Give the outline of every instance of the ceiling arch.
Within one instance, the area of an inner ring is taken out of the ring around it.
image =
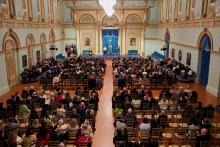
[[[79,19],[79,23],[82,24],[95,24],[95,20],[93,16],[89,14],[86,14],[82,15]]]
[[[133,24],[142,23],[141,17],[139,15],[135,14],[132,14],[128,15],[125,21],[125,22],[129,24]]]

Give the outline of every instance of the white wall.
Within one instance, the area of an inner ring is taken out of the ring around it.
[[[0,70],[1,68],[0,77],[0,82],[1,80],[0,85],[0,95],[1,95],[8,91],[9,89],[7,78],[6,66],[5,59],[5,55],[4,54],[0,54]]]
[[[164,36],[165,30],[163,29],[145,29],[145,55],[150,55],[155,51],[159,52],[159,53],[163,54],[163,53],[160,49],[165,45]]]
[[[16,52],[15,57],[16,66],[17,76],[19,80],[20,74],[23,71],[22,58],[23,55],[28,55],[27,49],[26,46],[26,38],[28,34],[32,34],[34,38],[35,42],[36,45],[37,43],[37,46],[33,46],[33,56],[34,64],[38,63],[37,62],[36,51],[41,51],[40,41],[40,37],[41,33],[45,33],[46,37],[46,42],[50,41],[49,40],[49,34],[51,29],[49,28],[40,28],[38,29],[34,28],[16,28],[12,30],[17,34],[20,42],[20,49]],[[8,84],[7,77],[7,73],[5,59],[5,55],[3,51],[2,53],[0,53],[0,70],[1,68],[0,77],[0,95],[1,95],[9,89]],[[65,41],[61,40],[61,28],[54,29],[54,31],[56,36],[56,40],[57,40],[55,43],[57,49],[58,47],[58,51],[55,51],[55,55],[57,55],[61,53],[64,48],[64,42]],[[3,39],[5,35],[8,30],[7,28],[0,28],[0,52],[3,50],[2,47]],[[48,42],[46,45],[46,56],[47,58],[50,57],[50,52],[49,47],[50,49],[50,45]]]
[[[219,88],[220,84],[220,68],[219,70],[220,65],[219,67],[220,62],[220,58],[219,54],[217,55],[218,54],[214,54],[212,53],[211,55],[209,69],[209,77],[208,84],[206,88],[209,92],[216,95],[219,94],[220,94]],[[220,95],[217,95],[219,96],[220,96]]]
[[[178,62],[178,51],[182,49],[182,59],[181,63],[186,64],[187,53],[191,53],[191,63],[190,68],[192,68],[197,74],[198,70],[198,55],[199,57],[198,40],[200,35],[203,31],[203,28],[169,28],[170,36],[170,49],[169,56],[171,56],[171,52],[173,47],[175,50],[175,58]],[[155,50],[161,53],[160,49],[162,48],[165,43],[164,41],[165,31],[166,33],[166,28],[149,28],[145,29],[145,54],[147,55],[151,55]],[[218,53],[211,53],[210,65],[209,74],[209,78],[207,87],[206,87],[209,92],[216,96],[220,94],[219,90],[220,90],[219,86],[220,84],[220,72],[219,68],[220,58],[220,54]],[[213,42],[213,51],[218,52],[219,52],[220,46],[220,32],[219,28],[208,28],[208,30],[211,34]]]

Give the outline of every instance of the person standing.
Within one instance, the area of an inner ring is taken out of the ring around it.
[[[104,54],[105,56],[107,54],[107,50],[108,50],[106,46],[103,48]]]
[[[118,46],[117,50],[118,52],[119,57],[120,55],[120,46]]]

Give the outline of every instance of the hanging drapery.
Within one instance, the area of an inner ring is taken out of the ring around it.
[[[102,32],[103,46],[102,44],[103,53],[107,48],[107,55],[117,55],[118,53],[118,29],[103,29]]]
[[[209,68],[210,58],[211,42],[209,36],[205,35],[202,40],[201,53],[201,63],[200,68],[201,66],[200,75],[200,84],[204,85],[202,86],[207,86],[208,82]]]

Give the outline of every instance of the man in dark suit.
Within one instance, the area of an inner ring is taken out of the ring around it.
[[[209,134],[207,129],[206,128],[202,128],[200,132],[200,135],[196,137],[196,147],[209,147],[210,142],[211,138],[211,135]]]

